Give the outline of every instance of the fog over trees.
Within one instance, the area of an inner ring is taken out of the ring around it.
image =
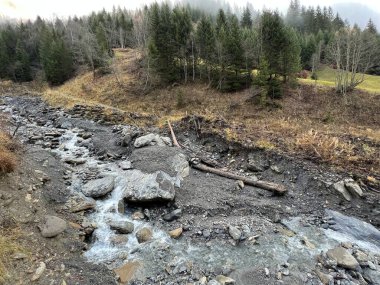
[[[214,0],[184,1],[172,7],[168,3],[155,4],[131,11],[116,6],[111,12],[104,11],[94,12],[87,16],[64,19],[45,20],[38,17],[35,21],[15,22],[1,22],[0,27],[0,77],[20,82],[32,80],[37,77],[42,77],[52,85],[58,85],[71,78],[80,67],[85,67],[95,73],[97,69],[104,73],[113,72],[110,66],[116,48],[136,48],[144,55],[140,66],[146,71],[146,85],[167,85],[175,82],[184,84],[196,81],[204,81],[213,87],[223,91],[233,91],[249,87],[252,83],[262,86],[270,97],[280,97],[283,84],[295,81],[301,70],[309,70],[314,74],[320,64],[327,64],[337,69],[337,92],[345,93],[355,87],[362,78],[351,75],[359,72],[380,74],[379,43],[379,35],[373,20],[368,19],[368,25],[364,29],[348,25],[341,16],[330,7],[309,7],[301,6],[299,0],[292,0],[286,14],[281,16],[277,11],[265,10],[260,12],[251,5],[237,9],[232,7],[225,1]]]

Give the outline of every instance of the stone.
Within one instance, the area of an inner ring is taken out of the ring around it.
[[[128,284],[135,276],[141,265],[139,262],[135,261],[131,262],[129,262],[118,268],[114,269],[115,274],[117,275],[121,284]]]
[[[162,140],[157,134],[156,134],[151,133],[144,136],[142,136],[136,139],[134,143],[134,147],[136,148],[140,148],[153,145],[166,145]]]
[[[24,253],[18,252],[12,255],[12,257],[13,259],[18,260],[24,259],[28,257],[29,256]]]
[[[368,261],[368,267],[372,270],[377,270],[377,268],[375,264],[371,261]]]
[[[132,163],[129,161],[123,161],[118,164],[121,169],[123,170],[127,170],[132,169]]]
[[[114,188],[115,182],[115,178],[111,176],[106,177],[90,181],[87,183],[82,187],[82,191],[85,196],[96,198],[101,197],[112,191]]]
[[[179,219],[182,215],[182,211],[181,209],[177,209],[169,213],[164,215],[163,218],[165,221],[169,222]]]
[[[182,234],[183,232],[183,228],[181,227],[176,229],[175,229],[171,231],[169,231],[169,235],[170,237],[175,239],[179,238]]]
[[[243,181],[241,180],[237,180],[237,184],[240,189],[243,189],[244,187],[245,186]]]
[[[182,178],[189,176],[190,171],[190,167],[186,155],[182,153],[178,153],[180,154],[177,154],[173,157],[171,162],[172,164],[172,168],[176,171],[177,175],[181,177]]]
[[[206,284],[209,285],[221,285],[219,282],[213,279],[211,280]]]
[[[65,162],[72,165],[80,165],[86,163],[86,159],[80,158],[67,158],[63,161]]]
[[[136,232],[136,237],[139,243],[143,243],[148,241],[152,239],[153,235],[152,231],[148,228],[143,228]]]
[[[233,226],[229,226],[228,229],[229,234],[234,240],[239,241],[241,237],[241,232],[238,228]]]
[[[118,202],[117,209],[118,213],[123,214],[125,213],[125,204],[124,199],[122,199]]]
[[[268,277],[270,276],[270,272],[268,268],[264,268],[265,276]]]
[[[378,251],[380,250],[380,231],[372,225],[368,223],[353,217],[347,216],[335,211],[330,210],[326,210],[326,215],[329,216],[334,223],[326,232],[327,236],[331,235],[334,236],[338,233],[344,234],[349,240],[355,240],[355,243],[359,244],[362,249],[371,250],[373,246],[376,246]],[[371,241],[371,246],[367,247],[368,241]]]
[[[361,188],[358,183],[357,183],[352,179],[345,179],[344,182],[345,187],[352,196],[357,197],[361,197],[363,196],[363,192]]]
[[[110,240],[113,245],[116,245],[127,244],[129,239],[127,235],[123,234],[118,234],[116,235],[111,237]]]
[[[324,273],[320,271],[316,270],[316,273],[318,277],[323,285],[329,285],[330,283],[333,279],[334,278],[330,275]]]
[[[367,254],[366,254],[363,252],[359,250],[354,253],[354,256],[359,263],[359,264],[366,263],[367,263],[369,259]]]
[[[126,221],[112,221],[111,220],[110,225],[111,230],[115,230],[117,232],[121,234],[128,234],[133,232],[134,230],[134,224],[130,222]]]
[[[229,277],[228,277],[221,275],[217,275],[215,279],[222,285],[231,285],[235,284],[235,280]]]
[[[352,196],[351,195],[346,188],[345,185],[344,181],[341,181],[334,183],[332,186],[334,190],[341,194],[344,199],[348,201],[350,201],[352,200]]]
[[[154,173],[148,174],[144,173],[139,170],[129,170],[121,179],[118,184],[122,188],[123,196],[126,201],[137,202],[141,203],[145,202],[166,201],[172,201],[175,197],[175,193],[174,184],[170,176],[164,172],[158,171]]]
[[[82,193],[78,193],[71,196],[68,200],[65,205],[68,210],[73,213],[74,213],[86,210],[92,209],[94,208],[96,204],[95,200],[89,197],[84,196]]]
[[[46,215],[43,222],[39,227],[42,236],[46,238],[51,238],[56,236],[65,231],[67,227],[67,225],[66,221],[58,217],[54,216]]]
[[[39,266],[36,270],[34,274],[31,279],[31,281],[34,281],[32,282],[39,280],[42,275],[46,269],[46,264],[44,262],[40,262],[40,264]]]
[[[144,220],[145,216],[144,213],[141,212],[141,211],[137,211],[133,213],[131,217],[132,217],[133,220]]]
[[[336,261],[338,265],[344,268],[354,270],[358,268],[359,264],[357,260],[349,253],[349,251],[342,247],[336,247],[338,248],[331,249],[326,252],[327,256],[332,259]]]
[[[260,172],[264,171],[264,168],[254,160],[253,159],[249,159],[247,166],[247,168],[249,171],[256,172]]]
[[[304,245],[310,249],[315,249],[315,245],[309,241],[307,237],[305,236],[303,237],[302,237],[301,241]]]

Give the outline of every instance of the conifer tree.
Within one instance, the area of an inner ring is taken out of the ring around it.
[[[252,28],[253,21],[252,20],[251,12],[248,6],[246,8],[245,6],[243,13],[241,21],[241,26],[244,28]]]

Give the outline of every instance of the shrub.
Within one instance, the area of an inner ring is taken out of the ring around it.
[[[318,80],[318,76],[316,72],[313,72],[311,76],[311,79],[316,80]]]
[[[301,71],[297,74],[298,79],[299,78],[307,79],[308,75],[308,71],[307,70],[303,70]]]

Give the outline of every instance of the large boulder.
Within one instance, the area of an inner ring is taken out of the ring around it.
[[[173,180],[169,175],[164,172],[160,171],[151,174],[147,174],[142,172],[138,170],[130,170],[132,171],[127,171],[125,176],[120,179],[119,183],[123,188],[123,196],[127,201],[138,202],[166,201],[170,201],[174,199],[175,195],[175,192]]]
[[[58,217],[54,216],[46,215],[42,223],[39,227],[42,236],[46,238],[51,238],[56,236],[65,231],[67,227],[67,225],[66,221]]]
[[[338,247],[333,249],[328,250],[326,254],[329,258],[334,260],[337,262],[338,266],[340,266],[344,268],[354,270],[358,268],[359,264],[357,260],[352,256],[348,250],[342,247]]]
[[[83,194],[89,197],[97,198],[105,195],[110,192],[114,189],[114,177],[108,176],[100,179],[93,180],[85,184],[82,189]]]
[[[139,169],[144,172],[149,173],[153,173],[159,170],[163,171],[173,177],[179,177],[180,179],[184,178],[189,175],[190,167],[186,156],[179,148],[175,148],[166,146],[152,146],[144,148],[134,150],[130,158],[133,162],[134,168]]]

